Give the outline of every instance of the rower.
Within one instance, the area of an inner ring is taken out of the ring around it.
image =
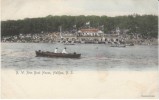
[[[67,55],[66,48],[67,47],[65,47],[62,52],[62,53],[66,53]]]
[[[57,53],[58,48],[57,47],[54,51],[54,53]]]

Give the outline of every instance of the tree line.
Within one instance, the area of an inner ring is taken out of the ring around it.
[[[118,16],[114,17],[102,16],[93,16],[95,15],[87,16],[82,15],[78,16],[67,16],[65,15],[61,16],[57,16],[47,15],[49,16],[38,18],[28,18],[21,20],[13,20],[1,21],[1,35],[4,36],[10,36],[22,34],[28,34],[28,33],[32,34],[39,33],[54,32],[58,32],[59,30],[59,26],[62,26],[62,30],[71,30],[75,24],[77,29],[78,29],[82,27],[87,23],[85,22],[90,22],[90,26],[92,27],[96,27],[103,26],[104,32],[105,33],[109,33],[113,30],[114,30],[118,27],[121,29],[125,29],[129,30],[129,33],[135,33],[143,35],[141,36],[157,37],[158,35],[158,16],[154,15],[136,15]]]

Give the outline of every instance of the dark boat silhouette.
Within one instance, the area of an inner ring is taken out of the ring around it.
[[[112,45],[109,47],[126,47],[126,45]]]
[[[63,45],[76,45],[73,43],[66,43]]]
[[[73,53],[67,53],[69,54],[61,53],[57,53],[46,51],[47,52],[42,51],[38,50],[40,51],[35,51],[36,55],[36,57],[46,57],[59,58],[57,57],[66,58],[80,58],[81,56],[81,54],[76,54],[75,52]]]

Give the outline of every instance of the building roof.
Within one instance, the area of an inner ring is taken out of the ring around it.
[[[89,29],[82,29],[78,31],[83,32],[87,32],[96,33],[100,30],[99,29],[91,28]]]

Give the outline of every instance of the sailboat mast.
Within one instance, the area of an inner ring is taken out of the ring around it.
[[[62,36],[62,32],[61,34],[62,30],[62,26],[60,26],[60,38],[64,38]]]

